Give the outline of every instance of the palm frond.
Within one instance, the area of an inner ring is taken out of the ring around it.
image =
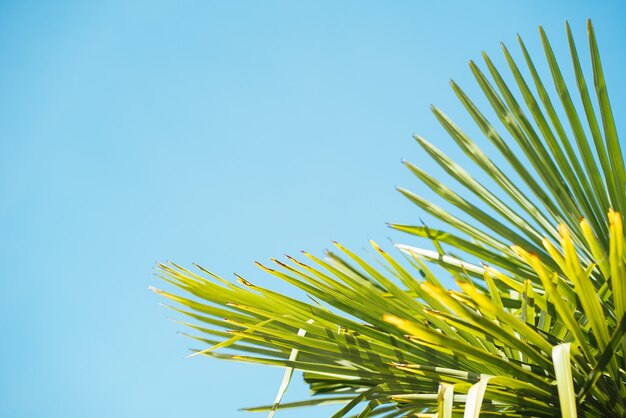
[[[194,355],[280,367],[287,370],[275,403],[247,410],[273,413],[279,409],[322,404],[342,404],[334,417],[345,416],[359,408],[358,416],[455,416],[620,417],[626,413],[626,338],[626,273],[622,219],[626,174],[592,25],[588,26],[596,104],[592,101],[569,26],[567,32],[577,89],[570,91],[543,29],[540,35],[556,96],[553,100],[520,38],[525,71],[515,62],[506,46],[501,47],[519,95],[514,93],[486,54],[482,55],[490,78],[473,62],[469,65],[500,126],[488,119],[455,82],[451,86],[472,119],[501,155],[490,158],[465,132],[438,108],[432,108],[436,117],[460,149],[494,182],[491,189],[427,140],[416,135],[417,144],[457,183],[452,187],[409,162],[404,163],[421,182],[439,196],[445,206],[455,206],[461,215],[403,188],[399,191],[424,211],[444,222],[451,230],[434,230],[426,226],[391,224],[397,230],[432,241],[436,250],[397,244],[403,257],[394,257],[372,242],[378,256],[376,263],[368,262],[339,244],[322,259],[304,252],[305,261],[293,258],[258,267],[306,294],[307,302],[257,285],[243,278],[234,284],[200,267],[193,271],[174,264],[159,264],[158,274],[185,295],[154,289],[175,303],[171,308],[192,318],[193,338],[201,344]],[[294,370],[301,370],[314,396],[311,400],[283,404],[279,403]],[[439,264],[454,278],[459,290],[445,288],[429,264]],[[529,74],[535,93],[522,72]]]

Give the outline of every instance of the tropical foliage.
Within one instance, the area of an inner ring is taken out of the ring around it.
[[[396,258],[372,243],[379,256],[370,262],[340,245],[322,259],[308,253],[260,268],[301,290],[306,296],[300,300],[256,285],[243,278],[234,284],[200,267],[190,270],[175,264],[159,265],[159,276],[183,290],[184,296],[154,289],[176,303],[172,308],[190,317],[195,339],[204,345],[192,354],[285,368],[285,376],[274,404],[249,410],[273,412],[279,408],[338,403],[335,418],[355,413],[359,416],[451,416],[621,417],[625,415],[626,314],[626,279],[622,215],[626,206],[624,190],[626,173],[593,28],[588,22],[589,47],[593,84],[586,81],[569,25],[567,37],[577,89],[569,89],[543,29],[539,31],[550,74],[542,79],[521,38],[522,61],[515,61],[506,46],[501,45],[512,81],[507,84],[488,56],[483,54],[487,74],[471,61],[470,68],[490,106],[488,116],[453,81],[452,88],[475,123],[499,155],[492,158],[437,107],[432,110],[453,141],[475,164],[473,175],[424,138],[416,136],[417,143],[454,180],[445,184],[408,161],[405,166],[444,201],[443,207],[405,189],[398,190],[414,203],[449,227],[442,231],[423,226],[392,224],[392,228],[430,240],[433,250],[400,245]],[[302,371],[314,397],[301,402],[281,404],[281,399],[295,369]],[[458,288],[448,289],[440,283],[441,271],[455,279]],[[553,84],[557,95],[547,93]]]

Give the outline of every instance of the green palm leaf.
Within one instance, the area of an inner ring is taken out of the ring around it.
[[[407,161],[405,165],[426,186],[441,198],[440,205],[401,187],[400,192],[427,213],[445,223],[450,230],[433,230],[424,225],[390,224],[392,228],[433,242],[434,249],[396,244],[403,257],[394,257],[372,242],[378,256],[373,264],[340,245],[323,259],[304,252],[305,261],[292,258],[259,268],[301,290],[308,298],[303,300],[258,286],[241,277],[236,285],[202,268],[195,272],[174,264],[159,264],[158,275],[181,290],[183,295],[154,289],[174,302],[173,309],[192,318],[193,338],[203,345],[192,354],[285,368],[285,375],[274,404],[247,410],[274,413],[280,409],[322,404],[341,404],[334,416],[339,417],[358,411],[356,416],[455,416],[620,417],[626,413],[625,361],[626,357],[626,274],[622,220],[626,174],[593,29],[588,23],[595,103],[583,73],[569,25],[566,30],[577,89],[568,89],[559,63],[543,29],[539,32],[550,74],[542,79],[523,42],[519,40],[523,58],[520,65],[505,46],[501,45],[514,85],[508,86],[488,55],[483,54],[487,72],[471,61],[470,68],[496,119],[491,121],[456,83],[451,84],[463,107],[500,155],[490,156],[454,122],[435,106],[433,112],[454,143],[494,182],[490,188],[423,137],[414,136],[421,148],[450,176],[452,182],[442,181]],[[301,371],[314,396],[311,400],[280,404],[295,369]],[[459,290],[444,288],[429,264],[438,264],[454,277]],[[553,85],[557,94],[551,98],[546,86]],[[452,215],[451,205],[462,215]]]

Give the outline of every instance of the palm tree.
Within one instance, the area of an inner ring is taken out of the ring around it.
[[[434,250],[398,245],[395,258],[372,242],[378,258],[370,263],[341,245],[321,259],[305,252],[300,259],[273,260],[273,267],[258,264],[260,268],[306,293],[304,301],[256,285],[241,277],[237,285],[197,265],[193,271],[175,264],[159,264],[158,275],[183,291],[184,296],[154,289],[177,304],[171,308],[195,320],[186,324],[200,335],[189,335],[209,348],[194,350],[195,355],[282,367],[286,372],[274,404],[249,410],[274,413],[277,409],[329,403],[341,404],[334,417],[342,417],[359,407],[358,416],[454,416],[619,417],[625,416],[626,322],[626,279],[622,215],[626,207],[624,163],[606,87],[593,27],[588,21],[589,48],[592,66],[593,88],[586,81],[569,25],[566,30],[577,89],[569,91],[545,32],[539,29],[551,76],[542,80],[521,38],[522,62],[515,61],[505,45],[501,46],[517,91],[513,92],[487,55],[483,54],[488,75],[473,62],[469,65],[498,122],[491,121],[453,81],[452,87],[466,111],[500,155],[492,159],[438,107],[431,110],[457,146],[491,179],[489,187],[424,138],[414,137],[423,150],[451,176],[455,184],[449,187],[408,161],[406,167],[462,217],[405,189],[398,190],[425,212],[444,222],[448,230],[436,230],[423,225],[390,224],[394,229],[428,239]],[[280,403],[295,369],[301,370],[314,396],[307,401]],[[437,277],[442,270],[453,276],[459,288],[447,289]],[[545,83],[552,82],[558,94],[551,98]]]

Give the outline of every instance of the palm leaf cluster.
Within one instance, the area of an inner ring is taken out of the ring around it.
[[[620,417],[626,415],[624,373],[626,362],[626,278],[622,219],[626,173],[592,25],[588,23],[589,45],[593,83],[587,83],[569,26],[566,31],[577,89],[569,91],[546,34],[539,28],[550,76],[541,78],[525,46],[519,38],[523,60],[519,64],[502,44],[511,82],[509,86],[488,56],[483,53],[487,74],[471,61],[470,68],[496,119],[491,122],[456,83],[451,86],[472,119],[500,155],[491,159],[472,139],[437,107],[432,111],[458,147],[493,181],[490,188],[423,137],[415,136],[422,149],[452,177],[448,186],[408,161],[406,166],[447,204],[442,207],[405,189],[399,190],[418,206],[448,226],[446,231],[421,226],[392,224],[392,228],[431,240],[434,250],[397,244],[400,254],[394,258],[374,243],[375,261],[366,260],[341,245],[321,259],[305,252],[300,259],[272,260],[272,266],[258,264],[262,269],[301,290],[307,297],[300,300],[260,286],[240,277],[236,284],[199,267],[189,270],[173,263],[159,265],[159,276],[183,290],[185,296],[154,289],[176,303],[171,308],[191,317],[192,337],[204,345],[192,354],[285,368],[285,375],[274,404],[249,410],[274,412],[279,408],[338,403],[336,416],[453,416]],[[309,400],[292,403],[280,402],[294,370],[302,370],[313,395]],[[457,288],[447,289],[438,278],[442,271],[456,280]],[[557,95],[547,93],[552,85]]]

